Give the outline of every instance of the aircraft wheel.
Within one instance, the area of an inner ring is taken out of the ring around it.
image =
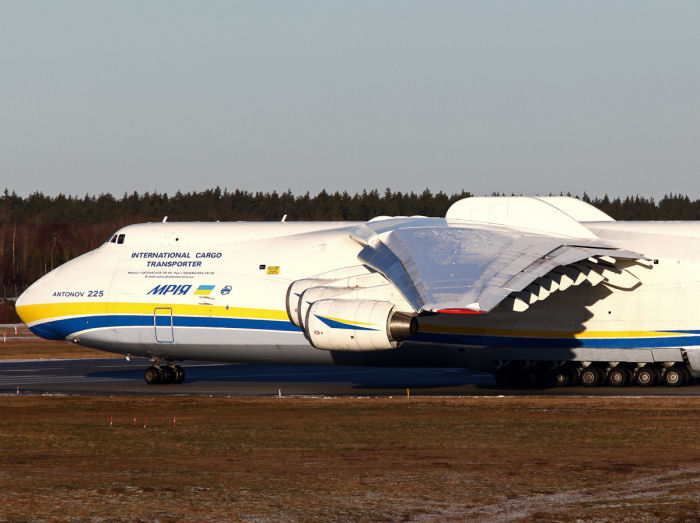
[[[609,372],[607,378],[608,383],[613,386],[619,387],[628,386],[632,378],[631,374],[629,370],[623,367],[613,367]]]
[[[565,387],[573,385],[575,381],[575,374],[574,370],[568,367],[562,366],[554,369],[552,381],[554,386],[559,387]]]
[[[675,387],[682,386],[685,381],[685,377],[680,366],[674,365],[668,368],[667,368],[663,375],[662,379],[664,384],[668,386]]]
[[[146,368],[144,377],[147,384],[152,385],[159,384],[161,381],[161,372],[156,366],[150,366]]]
[[[185,373],[184,369],[180,366],[179,365],[175,365],[174,369],[176,375],[174,383],[176,384],[180,384],[184,382],[185,377]]]
[[[683,384],[684,386],[691,385],[693,384],[694,380],[690,372],[686,367],[682,366],[680,368],[683,375]]]
[[[522,381],[524,386],[530,388],[540,388],[549,386],[550,380],[547,370],[537,366],[535,366],[525,370]]]
[[[634,378],[634,370],[628,367],[623,367],[623,371],[627,374],[627,381],[626,385],[628,386],[633,384]]]
[[[635,381],[639,386],[644,387],[650,387],[656,385],[659,377],[658,371],[655,366],[650,365],[646,365],[638,370],[635,376]]]
[[[173,368],[169,366],[161,367],[162,379],[161,383],[168,384],[175,383],[176,377],[176,372]]]
[[[583,368],[579,376],[580,383],[584,386],[589,387],[593,387],[601,385],[604,379],[604,375],[603,370],[596,366],[588,366],[590,367]]]

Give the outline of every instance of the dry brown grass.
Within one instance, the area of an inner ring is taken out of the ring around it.
[[[696,437],[700,430],[700,400],[693,398],[541,398],[261,399],[174,397],[0,397],[0,520],[66,519],[197,520],[362,520],[366,521],[425,520],[627,520],[696,520],[700,515],[700,454]]]
[[[32,334],[26,326],[20,325],[15,332],[15,327],[0,327],[0,360],[35,359],[68,359],[91,358],[123,357],[123,355],[101,351],[80,346],[69,342],[45,340]]]

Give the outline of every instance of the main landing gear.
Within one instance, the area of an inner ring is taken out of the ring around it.
[[[498,386],[506,388],[536,387],[540,388],[579,385],[586,387],[595,387],[605,385],[619,387],[634,385],[641,387],[650,387],[660,385],[675,387],[691,385],[694,381],[687,364],[670,362],[665,364],[653,363],[620,363],[598,362],[583,364],[572,362],[561,363],[547,362],[503,361],[494,373]]]
[[[160,365],[159,361],[156,357],[151,360],[152,365],[146,368],[144,376],[146,383],[150,385],[163,384],[181,384],[185,378],[185,371],[181,366],[175,365],[173,361],[168,361],[166,366]]]

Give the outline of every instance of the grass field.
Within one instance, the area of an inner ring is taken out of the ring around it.
[[[596,398],[583,397],[399,398],[288,398],[258,399],[182,396],[151,397],[27,396],[0,396],[0,521],[106,520],[370,521],[700,521],[700,397]],[[0,359],[120,356],[58,342],[24,338],[0,344]]]
[[[14,326],[0,327],[0,360],[25,359],[66,359],[89,358],[124,357],[123,355],[101,351],[80,346],[64,341],[57,341],[45,340],[33,335],[25,325],[19,325],[16,330]]]
[[[204,520],[298,521],[495,520],[524,521],[552,520],[698,520],[700,516],[700,403],[694,398],[533,398],[257,399],[185,397],[26,397],[0,397],[0,519],[15,520],[57,519]]]

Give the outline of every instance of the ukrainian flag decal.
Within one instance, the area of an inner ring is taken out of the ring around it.
[[[212,292],[215,287],[215,285],[200,285],[196,290],[193,295],[208,295]]]

